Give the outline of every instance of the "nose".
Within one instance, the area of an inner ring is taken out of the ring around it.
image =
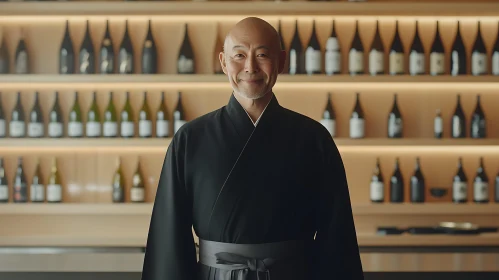
[[[245,62],[245,72],[250,73],[255,73],[259,71],[258,63],[256,60],[256,56],[252,54],[249,54]]]

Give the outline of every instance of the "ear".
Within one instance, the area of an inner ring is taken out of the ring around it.
[[[223,72],[227,75],[226,65],[225,54],[223,51],[219,53],[219,59]]]
[[[284,68],[286,61],[287,54],[285,50],[281,50],[279,55],[279,59],[278,72],[280,75],[284,70]]]

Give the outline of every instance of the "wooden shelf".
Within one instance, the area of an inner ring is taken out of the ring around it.
[[[357,237],[359,246],[495,246],[499,245],[499,233],[485,233],[478,235],[434,235],[412,235],[408,234],[384,236],[367,233],[357,233]]]
[[[44,203],[40,204],[36,203],[27,203],[23,204],[17,203],[9,203],[5,204],[0,204],[0,215],[143,215],[150,216],[152,212],[153,203],[122,203],[118,204],[106,203]]]
[[[499,203],[491,202],[487,204],[480,204],[468,203],[464,204],[444,203],[430,203],[416,204],[408,203],[396,204],[392,203],[376,204],[354,205],[352,206],[352,210],[355,216],[365,216],[382,215],[386,216],[395,215],[492,215],[499,216]]]
[[[230,16],[284,16],[309,15],[340,16],[450,16],[499,16],[499,3],[461,3],[457,5],[453,3],[396,3],[359,3],[337,2],[311,2],[305,1],[283,2],[186,2],[179,1],[171,2],[123,2],[119,1],[107,2],[100,2],[77,1],[73,2],[56,2],[52,3],[34,2],[1,2],[0,7],[0,17],[15,17],[24,16],[28,17],[43,16],[82,16],[86,17],[93,16],[142,16],[146,17],[170,15],[179,17],[205,15],[215,17],[223,15]]]

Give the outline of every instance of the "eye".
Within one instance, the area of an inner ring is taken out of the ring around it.
[[[235,54],[235,57],[240,58],[244,56],[241,54]]]

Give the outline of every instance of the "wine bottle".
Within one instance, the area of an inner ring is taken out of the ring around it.
[[[25,136],[25,122],[24,109],[22,105],[20,94],[20,92],[17,92],[17,99],[16,104],[11,114],[11,117],[9,125],[9,132],[11,137],[16,138],[20,138]]]
[[[0,74],[8,74],[10,71],[10,67],[9,54],[5,37],[6,36],[2,35],[0,47]],[[2,34],[5,34],[5,30],[4,33]]]
[[[99,65],[100,73],[103,74],[112,74],[115,72],[114,67],[115,69],[114,60],[114,50],[111,36],[110,35],[109,24],[109,20],[106,20],[106,26],[105,35],[104,35],[100,49],[99,61]]]
[[[17,168],[14,180],[13,191],[13,199],[14,203],[24,203],[28,201],[28,198],[26,178],[25,173],[23,167],[23,161],[22,157],[18,157],[18,161]]]
[[[426,191],[425,180],[424,176],[421,170],[420,158],[418,156],[416,159],[415,170],[410,180],[410,189],[411,187],[410,196],[411,202],[421,203],[425,201],[425,195]]]
[[[451,134],[452,138],[465,138],[466,136],[466,128],[465,130],[466,122],[464,112],[461,105],[461,101],[460,94],[458,94],[457,97],[457,101],[456,108],[452,117],[451,126]]]
[[[479,166],[477,170],[476,175],[474,179],[474,202],[477,203],[488,203],[489,201],[489,190],[488,177],[484,168],[483,157],[479,157]]]
[[[498,24],[498,32],[496,38],[496,40],[492,49],[492,53],[491,57],[492,61],[491,60],[492,68],[492,75],[499,75],[499,21]],[[1,58],[1,53],[0,56]]]
[[[325,108],[323,112],[321,121],[320,122],[328,131],[332,137],[335,137],[335,113],[332,104],[331,92],[328,93],[327,102]]]
[[[130,95],[128,91],[126,93],[126,99],[124,107],[120,114],[121,118],[121,124],[120,129],[121,133],[121,137],[125,138],[129,138],[134,137],[135,134],[134,119],[133,113],[130,101]]]
[[[453,179],[453,183],[452,196],[453,202],[458,203],[467,203],[468,183],[467,177],[463,169],[462,159],[460,156],[458,159],[458,169],[456,174]]]
[[[397,94],[395,92],[393,101],[393,105],[388,117],[388,138],[402,138],[403,136],[403,121],[402,116],[398,107]]]
[[[217,27],[217,31],[215,41],[216,41],[214,49],[213,60],[213,73],[216,74],[224,74],[222,67],[220,63],[219,56],[220,52],[223,52],[223,42],[221,36],[220,27],[218,23]],[[281,44],[282,42],[282,37],[281,39]]]
[[[139,112],[139,137],[147,138],[152,137],[152,123],[151,114],[147,100],[147,92],[144,92],[144,95],[143,104]]]
[[[9,190],[8,181],[9,181],[5,171],[4,164],[4,158],[2,157],[0,157],[0,203],[7,203],[9,200]]]
[[[40,138],[44,136],[44,120],[43,115],[39,101],[39,93],[35,91],[35,99],[34,104],[31,111],[29,115],[28,126],[28,132],[27,130],[28,137],[35,138]]]
[[[404,56],[404,50],[400,36],[399,37],[398,21],[396,21],[396,26],[394,38],[390,49],[389,58],[389,71],[391,75],[401,75],[405,73]]]
[[[375,35],[373,41],[371,45],[371,49],[369,53],[369,73],[373,76],[380,75],[384,74],[384,49],[382,41],[380,36],[379,25],[379,21],[376,21],[376,30]]]
[[[479,93],[476,98],[476,106],[471,118],[471,130],[470,132],[471,138],[486,138],[486,120],[484,112],[481,106],[481,98]]]
[[[86,24],[86,30],[83,42],[82,42],[79,53],[79,74],[95,74],[95,54],[93,45],[90,33],[89,21],[87,19]]]
[[[436,115],[434,121],[434,137],[438,139],[442,138],[443,136],[443,119],[441,115],[441,110],[439,109],[436,110]]]
[[[395,203],[400,203],[404,201],[404,182],[402,174],[400,168],[400,164],[398,156],[395,160],[395,166],[394,171],[390,179],[390,202]]]
[[[1,91],[0,94],[0,138],[2,138],[6,137],[7,133],[6,132],[6,120],[3,105]]]
[[[467,71],[466,50],[463,42],[461,33],[460,28],[460,23],[458,20],[457,26],[457,30],[455,39],[452,47],[450,59],[450,74],[453,76],[462,75],[466,75]]]
[[[363,74],[364,72],[364,47],[363,47],[359,32],[359,28],[358,21],[356,21],[356,28],[355,33],[349,53],[349,73],[352,75],[356,75]]]
[[[103,136],[106,137],[117,137],[118,135],[118,126],[116,110],[113,101],[113,92],[109,92],[109,101],[104,113],[103,128]]]
[[[471,58],[471,74],[476,76],[479,75],[486,75],[488,71],[487,58],[487,53],[484,42],[482,36],[482,31],[480,26],[480,22],[478,22],[478,29],[475,41],[472,49]]]
[[[59,74],[75,74],[75,57],[72,39],[71,38],[69,28],[69,22],[70,21],[66,20],[66,24],[65,31],[59,54]]]
[[[295,20],[295,31],[291,43],[289,53],[289,75],[301,74],[305,74],[305,55],[303,52],[302,42],[301,41],[298,28],[298,22],[299,21]]]
[[[161,92],[161,98],[159,107],[156,113],[156,137],[160,138],[159,137],[163,138],[164,137],[168,137],[170,133],[169,132],[169,116],[167,108],[165,104],[164,92]]]
[[[282,32],[281,24],[281,20],[279,20],[278,23],[278,33],[280,41],[280,44],[281,50],[287,51],[287,48],[284,42]],[[289,72],[289,59],[285,59],[283,69],[282,74],[288,74]],[[218,53],[216,53],[216,59],[218,64],[220,64],[218,58]],[[220,42],[223,46],[223,42],[221,41]]]
[[[194,54],[188,33],[188,25],[186,22],[185,25],[184,38],[179,52],[177,64],[177,70],[178,74],[195,74],[195,61]]]
[[[434,76],[437,75],[443,75],[445,70],[444,68],[445,62],[444,48],[443,45],[440,35],[439,27],[439,23],[437,20],[436,27],[436,32],[433,44],[432,45],[430,53],[430,75]]]
[[[148,32],[145,39],[143,46],[142,53],[142,74],[156,74],[158,70],[157,69],[157,61],[158,61],[156,45],[152,34],[151,21],[149,19],[148,26]]]
[[[174,135],[186,122],[183,105],[182,102],[182,93],[179,91],[178,93],[177,104],[174,111],[173,112],[173,121]]]
[[[92,101],[91,105],[87,114],[86,129],[86,136],[89,137],[100,137],[101,135],[101,124],[99,111],[96,98],[96,93],[94,90],[92,97]]]
[[[335,22],[333,19],[332,26],[332,30],[330,35],[326,42],[325,53],[325,73],[328,75],[336,75],[341,73],[341,54],[340,43],[336,33]]]
[[[59,102],[59,95],[57,91],[55,93],[55,98],[53,106],[49,114],[48,132],[48,136],[52,138],[60,138],[64,136],[64,129],[63,118]]]
[[[78,93],[79,92],[75,91],[74,98],[74,103],[70,112],[69,111],[68,130],[68,136],[71,137],[83,137],[83,129],[82,116],[78,98]]]
[[[280,41],[280,44],[281,50],[286,50],[286,47],[283,40],[281,24],[281,20],[279,20],[278,23],[278,33]]]
[[[25,35],[24,32],[25,32],[22,28],[21,31],[21,36],[18,44],[16,49],[15,58],[15,67],[14,72],[17,74],[27,74],[30,72],[29,69],[29,57],[26,43],[24,39]]]
[[[364,114],[360,101],[360,93],[356,93],[356,100],[354,108],[350,118],[349,127],[350,125],[350,138],[364,138],[365,132],[365,123]]]
[[[57,159],[54,157],[52,161],[51,171],[48,182],[47,187],[47,202],[52,203],[58,203],[62,202],[63,198],[62,184],[57,166]]]
[[[125,20],[125,32],[121,44],[119,48],[118,59],[118,74],[131,74],[135,73],[134,60],[133,56],[134,54],[133,47],[129,33],[128,20]]]
[[[121,203],[125,202],[125,185],[124,178],[125,180],[121,167],[121,160],[119,156],[116,164],[117,168],[113,176],[112,189],[112,199],[113,203]]]
[[[371,202],[376,203],[383,203],[384,201],[384,181],[380,166],[380,163],[379,156],[376,160],[376,165],[373,173],[371,178],[370,187],[370,198]]]
[[[31,184],[30,189],[30,198],[31,202],[37,203],[41,203],[45,201],[45,191],[41,174],[39,159],[37,159],[35,171],[34,175],[33,175]]]
[[[316,74],[320,74],[322,70],[321,61],[322,63],[322,57],[320,45],[317,37],[315,20],[313,20],[312,34],[311,35],[306,49],[305,56],[305,70],[308,75]]]
[[[425,74],[425,58],[424,49],[419,34],[418,22],[416,20],[415,35],[410,49],[409,60],[409,71],[410,75],[421,75]]]
[[[145,187],[143,178],[140,166],[140,158],[139,156],[139,161],[135,172],[132,179],[132,186],[130,192],[130,201],[136,203],[145,202]]]

